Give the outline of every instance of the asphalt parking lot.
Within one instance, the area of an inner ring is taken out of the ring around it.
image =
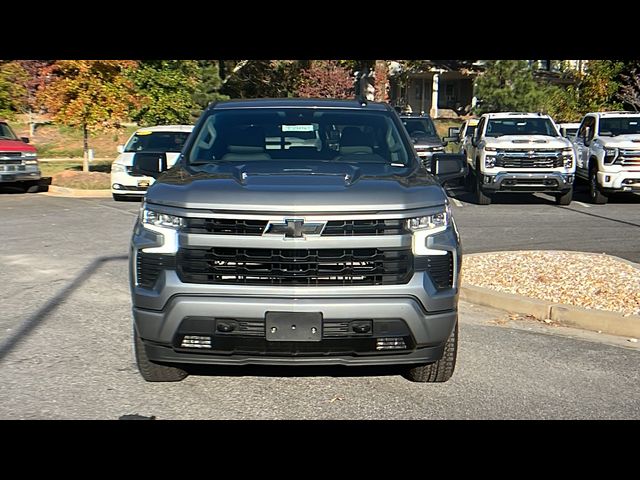
[[[117,419],[124,415],[155,416],[160,419],[542,419],[555,418],[640,419],[640,349],[625,339],[524,322],[504,323],[504,312],[461,303],[461,338],[457,369],[452,379],[444,384],[412,384],[388,370],[321,368],[210,368],[175,384],[152,384],[144,382],[137,372],[132,353],[130,303],[127,279],[127,245],[139,204],[114,202],[110,199],[73,199],[44,195],[0,194],[0,213],[2,217],[0,264],[3,306],[0,317],[0,419]],[[634,198],[605,205],[556,207],[549,197],[505,198],[488,207],[471,204],[462,192],[453,192],[454,214],[467,252],[532,249],[564,249],[611,253],[639,263],[640,200]]]

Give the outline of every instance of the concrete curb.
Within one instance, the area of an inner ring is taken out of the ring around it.
[[[608,334],[640,338],[640,315],[625,315],[620,313],[601,310],[587,309],[570,305],[554,303],[504,292],[500,292],[467,284],[462,284],[460,290],[460,299],[474,304],[486,306],[526,315],[530,315],[540,320],[549,319],[561,325],[602,332]],[[640,265],[620,258],[611,256],[616,259],[636,267]],[[575,252],[587,254],[587,252]]]
[[[100,189],[96,190],[84,189],[76,189],[64,187],[54,186],[56,185],[49,185],[49,191],[44,193],[50,195],[54,196],[71,197],[111,197],[111,189]]]

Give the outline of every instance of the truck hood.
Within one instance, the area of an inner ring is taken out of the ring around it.
[[[19,140],[0,139],[0,151],[7,151],[14,152],[18,151],[23,152],[36,152],[36,148],[31,145],[25,143]]]
[[[122,164],[126,166],[133,166],[133,159],[136,152],[123,152],[116,158],[115,163]],[[167,162],[168,167],[173,166],[176,162],[180,155],[180,152],[166,152]]]
[[[562,148],[571,147],[571,144],[569,140],[563,137],[552,137],[544,135],[503,135],[503,136],[492,138],[486,138],[485,143],[487,147],[491,147],[503,149],[525,149],[529,148],[533,149],[540,148]]]
[[[416,209],[444,205],[447,201],[445,192],[433,177],[422,170],[392,167],[388,165],[370,164],[363,168],[350,164],[328,163],[306,163],[302,165],[295,164],[290,168],[283,168],[283,162],[255,161],[241,164],[228,162],[204,167],[201,172],[185,168],[181,164],[161,175],[147,192],[146,199],[149,203],[192,209],[207,209],[255,212],[302,213],[377,212],[382,211]]]
[[[616,147],[626,149],[640,149],[640,134],[628,134],[626,135],[620,135],[612,137],[602,136],[604,137],[599,137],[598,141],[605,147],[612,148]]]

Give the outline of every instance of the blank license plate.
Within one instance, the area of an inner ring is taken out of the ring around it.
[[[321,341],[322,337],[322,313],[294,312],[267,312],[265,320],[266,324],[266,339],[269,341],[287,341],[306,342]]]

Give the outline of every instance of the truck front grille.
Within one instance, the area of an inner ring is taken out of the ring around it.
[[[0,165],[20,165],[22,164],[22,160],[20,159],[0,159]],[[0,156],[4,156],[6,154],[0,154]]]
[[[330,285],[370,285],[401,284],[409,282],[413,272],[413,258],[411,250],[352,249],[255,249],[215,247],[211,248],[181,248],[177,256],[177,272],[182,282],[188,283],[275,285],[321,286]]]
[[[12,152],[0,152],[0,159],[15,157],[20,157],[22,156],[22,152],[10,151]],[[6,160],[0,160],[0,162],[7,163]],[[21,163],[21,160],[17,160],[17,163]],[[10,161],[12,163],[16,161]]]
[[[620,149],[618,157],[614,163],[625,166],[640,166],[640,150],[630,150]]]
[[[400,235],[409,233],[405,227],[405,219],[374,219],[372,220],[348,220],[328,221],[321,236],[331,236]],[[184,232],[189,233],[226,235],[261,236],[268,224],[268,220],[251,220],[216,218],[187,218]]]
[[[503,150],[497,152],[496,167],[509,168],[557,168],[564,166],[564,161],[559,151],[521,151],[517,150],[509,151]]]

